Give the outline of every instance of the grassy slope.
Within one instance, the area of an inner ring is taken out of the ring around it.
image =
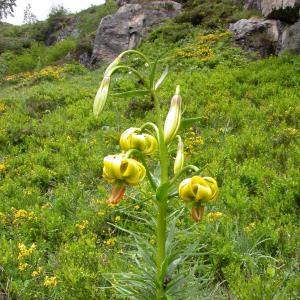
[[[299,251],[299,134],[299,77],[300,57],[287,56],[259,61],[253,61],[238,50],[231,48],[228,39],[208,44],[215,54],[206,57],[201,47],[191,56],[202,54],[197,58],[183,58],[176,49],[194,49],[199,40],[199,29],[188,29],[186,38],[174,43],[161,33],[162,39],[152,34],[152,41],[143,44],[141,49],[153,57],[160,51],[169,57],[170,73],[160,93],[166,111],[176,84],[180,84],[185,107],[185,117],[202,116],[201,120],[183,133],[188,162],[204,167],[203,174],[216,177],[221,187],[220,197],[208,210],[224,212],[225,216],[214,222],[206,218],[202,224],[193,227],[191,233],[200,240],[208,254],[195,260],[199,265],[195,275],[209,278],[204,287],[199,279],[199,299],[208,298],[226,299],[231,296],[241,299],[296,299],[299,294],[299,272],[297,263]],[[111,99],[101,118],[97,120],[91,114],[92,101],[102,74],[102,69],[78,75],[66,75],[63,80],[45,81],[27,86],[2,84],[0,94],[0,198],[0,267],[0,290],[9,294],[12,299],[104,299],[111,296],[110,290],[102,291],[99,287],[108,285],[101,273],[131,268],[132,258],[126,266],[119,261],[128,250],[125,244],[127,237],[114,229],[108,222],[116,223],[128,228],[146,231],[145,227],[137,223],[129,214],[143,216],[142,210],[152,211],[146,185],[141,186],[142,192],[131,190],[118,208],[109,208],[104,204],[110,188],[101,177],[102,156],[119,151],[118,140],[120,133],[125,129],[155,118],[151,110],[145,111],[149,104],[146,99],[141,103],[140,99],[123,100]],[[124,89],[137,85],[126,73],[125,78],[117,77],[115,88]],[[36,247],[32,254],[19,258],[18,242],[30,247],[34,242]],[[183,229],[192,225],[188,210],[178,225]],[[45,276],[57,276],[57,287],[44,286]],[[32,271],[42,268],[38,276],[32,277]],[[203,138],[195,142],[192,131]],[[29,264],[22,272],[19,268],[23,262]],[[188,237],[178,236],[184,245]],[[16,212],[13,208],[27,210],[27,213]],[[179,199],[174,205],[174,209],[181,205]]]

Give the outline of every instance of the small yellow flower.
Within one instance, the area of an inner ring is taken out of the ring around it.
[[[5,224],[9,223],[8,222],[8,221],[7,217],[4,213],[0,212],[0,223]]]
[[[111,238],[105,241],[104,242],[105,245],[113,247],[116,243],[117,239],[115,238]]]
[[[19,252],[18,256],[18,260],[20,260],[25,257],[28,256],[29,256],[33,253],[36,248],[36,245],[33,243],[28,249],[23,243],[19,243],[18,246]]]
[[[23,272],[27,269],[28,265],[28,263],[21,262],[18,267],[18,269],[22,272]]]
[[[51,277],[46,276],[44,280],[44,286],[49,287],[51,286],[54,287],[57,285],[57,278],[55,276]]]
[[[140,209],[140,206],[139,205],[135,205],[134,208],[136,210]]]
[[[5,171],[6,170],[6,166],[4,164],[0,164],[0,173]]]
[[[244,230],[247,234],[248,233],[255,229],[256,225],[255,222],[253,222],[249,224],[244,228]]]
[[[291,136],[295,136],[297,133],[297,129],[295,128],[287,128],[286,130],[289,135]]]
[[[42,267],[37,268],[39,269],[33,271],[31,274],[32,277],[36,277],[40,275],[42,270]]]
[[[119,222],[121,219],[121,217],[120,216],[116,216],[115,218],[115,222]]]
[[[86,220],[83,220],[80,224],[76,224],[75,227],[81,230],[83,230],[87,228],[89,224],[90,223]]]
[[[225,215],[221,212],[211,212],[209,213],[208,214],[208,219],[212,221],[215,221],[219,219]]]

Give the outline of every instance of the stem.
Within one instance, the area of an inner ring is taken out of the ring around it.
[[[176,174],[170,182],[170,186],[174,184],[179,177],[184,173],[189,170],[193,170],[196,173],[200,171],[201,170],[197,167],[193,165],[189,165],[187,166],[186,166],[182,169],[181,169],[179,173]]]
[[[156,259],[157,269],[157,279],[159,286],[157,293],[157,300],[163,299],[164,295],[163,280],[161,272],[162,272],[162,266],[165,260],[166,252],[165,246],[166,242],[166,234],[167,224],[166,220],[167,208],[167,202],[168,198],[166,192],[166,197],[157,202],[158,211],[157,222],[157,255]],[[167,147],[164,140],[164,136],[163,123],[161,115],[160,103],[156,97],[155,93],[153,88],[151,95],[151,99],[154,103],[155,110],[157,117],[159,148],[160,164],[161,168],[161,172],[160,176],[161,186],[168,182],[168,173],[169,161]]]

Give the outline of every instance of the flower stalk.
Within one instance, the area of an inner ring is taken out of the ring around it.
[[[168,295],[168,284],[170,280],[164,280],[170,276],[166,272],[165,264],[166,260],[167,219],[168,205],[179,195],[183,202],[191,208],[191,216],[197,223],[203,219],[205,205],[215,200],[218,194],[217,182],[212,177],[203,177],[196,175],[201,171],[198,167],[191,165],[184,166],[184,145],[178,133],[181,123],[181,113],[182,100],[179,86],[176,87],[176,92],[172,98],[170,108],[165,120],[163,121],[161,106],[156,91],[163,82],[168,72],[167,67],[155,84],[155,77],[158,61],[151,63],[145,55],[135,50],[128,50],[119,55],[109,66],[105,72],[104,77],[94,101],[94,113],[97,117],[102,111],[109,93],[109,88],[113,74],[119,70],[124,69],[130,71],[137,76],[144,88],[142,92],[149,95],[154,107],[156,119],[156,123],[148,122],[139,128],[131,127],[122,133],[120,139],[120,145],[122,153],[115,155],[109,155],[104,158],[103,178],[113,185],[111,197],[106,201],[110,204],[118,204],[123,197],[127,185],[133,186],[141,183],[146,177],[155,193],[155,204],[157,208],[156,223],[156,281],[153,285],[157,287],[155,294],[156,300],[164,300]],[[146,62],[150,77],[146,79],[135,69],[126,65],[120,65],[121,59],[126,54],[137,55]],[[173,168],[173,177],[169,176],[170,159],[169,146],[177,135],[178,138],[177,152]],[[147,158],[151,156],[157,157],[157,151],[160,169],[159,177],[155,178],[151,172],[147,163]],[[186,178],[181,182],[177,192],[175,188],[177,180],[188,171],[193,171],[194,175],[192,178]],[[154,130],[154,135],[150,134],[148,128]]]

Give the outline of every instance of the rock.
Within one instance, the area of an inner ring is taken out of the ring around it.
[[[49,28],[48,32],[46,33],[46,37],[45,44],[48,46],[52,45],[60,41],[61,41],[70,36],[75,37],[79,35],[78,23],[79,25],[80,18],[79,16],[73,17],[66,16],[62,16],[57,18]]]
[[[288,52],[294,54],[300,54],[300,18],[296,23],[289,27],[284,30],[282,34],[280,48],[279,54],[286,52]]]
[[[230,24],[229,30],[234,33],[235,42],[239,45],[244,49],[250,51],[258,51],[259,55],[263,58],[278,52],[278,42],[280,39],[281,33],[283,29],[283,26],[280,21],[274,20],[266,20],[255,18],[245,19],[240,20],[233,24]]]
[[[126,4],[120,8],[114,15],[107,16],[102,19],[97,30],[91,61],[92,64],[100,65],[104,63],[109,63],[118,55],[123,51],[137,47],[155,25],[161,24],[164,20],[176,17],[181,12],[181,4],[171,1],[155,1],[139,4]]]
[[[261,8],[261,0],[247,0],[244,6],[244,9],[251,10],[259,10],[260,12]]]
[[[273,19],[277,19],[288,23],[295,23],[299,18],[300,0],[261,0],[261,7],[262,15],[267,18]]]

